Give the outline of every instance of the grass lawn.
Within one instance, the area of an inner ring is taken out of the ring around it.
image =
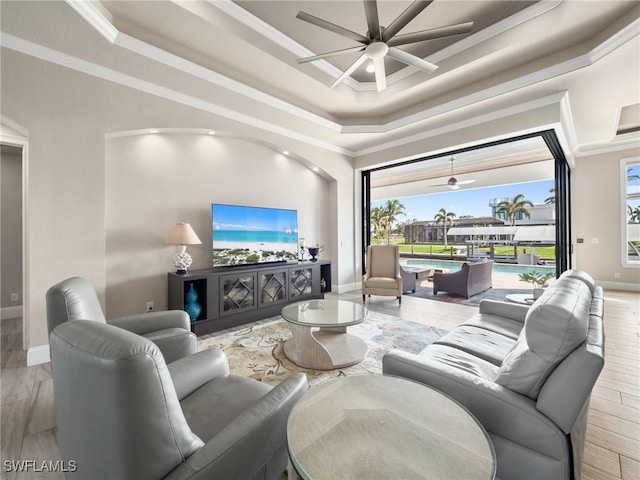
[[[446,248],[443,243],[419,243],[409,244],[403,243],[401,239],[395,242],[393,238],[391,243],[396,243],[399,247],[400,253],[407,253],[437,255],[441,254],[446,255],[456,254],[457,249],[467,247],[467,244],[453,244],[449,243]],[[555,245],[542,245],[538,246],[534,246],[536,255],[543,259],[555,259]],[[514,255],[514,246],[495,245],[495,255]],[[517,255],[523,253],[530,253],[532,246],[517,245]],[[476,248],[475,252],[480,254],[489,252],[489,246]]]

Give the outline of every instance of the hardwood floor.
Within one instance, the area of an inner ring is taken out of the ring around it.
[[[582,480],[636,480],[640,478],[640,351],[639,324],[640,293],[606,291],[605,311],[606,359],[604,369],[592,394]],[[1,396],[1,437],[2,479],[57,479],[63,476],[57,472],[26,473],[6,472],[5,461],[17,460],[54,461],[60,458],[55,438],[56,434],[53,391],[50,364],[26,367],[26,354],[21,347],[22,330],[21,319],[8,319],[1,322],[0,366]],[[473,307],[404,296],[401,308],[396,301],[385,297],[373,297],[368,302],[369,309],[417,322],[451,330],[478,310]],[[360,292],[337,295],[341,299],[361,301]]]

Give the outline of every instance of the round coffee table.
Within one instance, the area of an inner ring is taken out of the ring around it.
[[[506,301],[523,305],[527,305],[529,306],[533,304],[535,300],[532,294],[509,294],[505,296]]]
[[[289,478],[295,478],[295,473],[305,480],[374,479],[432,479],[443,480],[460,479],[491,480],[495,478],[496,462],[493,446],[484,428],[462,405],[433,388],[399,377],[372,375],[355,375],[335,379],[313,387],[296,403],[289,416],[287,427],[287,445],[290,459]]]
[[[363,340],[347,333],[347,327],[360,323],[369,316],[369,311],[362,304],[332,299],[323,299],[299,302],[285,306],[281,312],[282,317],[287,321],[292,332],[292,338],[286,341],[284,345],[284,353],[288,359],[297,365],[308,369],[329,370],[344,367],[358,363],[366,357],[367,345]]]

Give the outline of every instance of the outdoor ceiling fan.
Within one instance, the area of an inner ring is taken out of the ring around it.
[[[330,87],[334,88],[349,76],[368,59],[372,60],[375,71],[377,90],[382,92],[386,87],[386,77],[384,59],[387,55],[401,62],[429,73],[439,68],[435,65],[396,47],[403,45],[462,34],[470,32],[473,26],[473,22],[459,24],[411,33],[400,35],[395,35],[401,30],[434,0],[416,0],[386,28],[380,25],[376,0],[364,0],[365,13],[368,27],[368,31],[366,36],[360,34],[302,11],[297,14],[297,18],[317,26],[361,43],[359,46],[338,50],[296,60],[301,64],[340,55],[358,52],[363,52],[348,69],[343,72]]]
[[[454,158],[453,156],[449,161],[451,164],[451,176],[446,183],[442,184],[431,185],[434,186],[447,186],[453,190],[456,190],[460,188],[460,185],[464,185],[469,184],[476,182],[476,180],[474,179],[458,181],[454,176],[453,168]]]

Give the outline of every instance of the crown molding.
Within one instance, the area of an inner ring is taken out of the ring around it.
[[[112,44],[114,44],[119,32],[104,12],[94,3],[84,0],[65,0],[68,5],[69,5],[108,41]]]
[[[236,121],[273,133],[344,155],[353,156],[353,152],[333,144],[257,118],[181,92],[147,81],[114,70],[52,49],[20,38],[13,35],[2,32],[2,46],[21,53],[102,79],[204,111]]]
[[[389,142],[384,143],[368,148],[353,152],[358,157],[375,153],[392,148],[419,141],[471,127],[513,115],[533,110],[550,105],[561,103],[568,93],[564,91],[549,95],[516,105],[508,107],[462,121],[449,124],[442,127],[433,129]],[[536,130],[545,129],[542,127],[537,127]]]
[[[608,142],[596,142],[582,145],[574,152],[574,156],[577,158],[585,157],[594,155],[598,155],[634,149],[638,152],[640,152],[640,132],[632,132],[632,133],[621,135]]]

